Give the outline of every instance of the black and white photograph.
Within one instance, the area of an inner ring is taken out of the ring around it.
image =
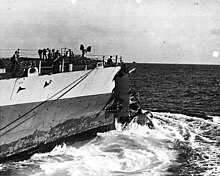
[[[220,176],[220,0],[38,0],[0,0],[0,176]]]

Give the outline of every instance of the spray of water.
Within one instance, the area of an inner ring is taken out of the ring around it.
[[[33,155],[31,159],[19,162],[0,165],[0,170],[12,170],[15,175],[49,176],[64,175],[84,175],[88,176],[92,175],[114,175],[118,176],[125,175],[194,175],[220,175],[220,152],[219,148],[220,142],[220,128],[219,124],[215,123],[211,120],[204,120],[199,118],[187,116],[179,114],[165,113],[158,113],[154,112],[154,118],[152,120],[155,126],[154,130],[150,129],[146,126],[142,126],[132,122],[127,126],[126,130],[122,130],[121,124],[116,123],[116,130],[111,131],[104,133],[98,133],[94,139],[76,143],[70,146],[62,145],[56,146],[50,153],[42,153]]]

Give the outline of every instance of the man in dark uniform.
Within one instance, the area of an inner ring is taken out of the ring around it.
[[[38,49],[39,59],[42,59],[42,56],[43,50],[39,49],[39,51]]]
[[[47,49],[44,48],[42,54],[43,52],[43,60],[46,60],[47,58]]]
[[[55,55],[53,59],[53,73],[57,73],[59,71],[60,57],[61,55],[58,49],[55,53]]]
[[[15,51],[15,53],[11,59],[12,65],[12,73],[15,77],[16,75],[16,74],[19,70],[19,64],[18,59],[19,61],[19,56],[18,51]]]

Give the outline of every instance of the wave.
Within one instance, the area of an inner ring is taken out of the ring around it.
[[[220,124],[220,117],[218,116],[213,116],[209,115],[206,117],[213,119],[211,120],[215,123]]]
[[[105,133],[99,133],[97,137],[91,141],[84,145],[78,148],[71,146],[66,146],[65,144],[62,146],[57,146],[54,150],[49,153],[43,154],[36,154],[32,156],[31,160],[40,163],[40,167],[42,171],[41,174],[45,173],[47,175],[61,174],[64,175],[115,175],[130,174],[134,175],[143,174],[152,174],[159,173],[163,170],[166,169],[171,162],[171,158],[174,158],[176,152],[170,152],[169,148],[165,149],[164,145],[171,145],[171,142],[168,143],[167,137],[162,140],[154,139],[150,133],[147,135],[139,135],[142,130],[136,133],[132,133],[131,131],[126,131],[120,132],[115,130]],[[163,150],[160,149],[163,145]]]
[[[153,130],[148,128],[148,126],[142,126],[132,122],[128,126],[127,130],[122,130],[121,125],[116,123],[117,130],[113,130],[105,133],[98,133],[96,137],[90,140],[79,142],[72,145],[68,145],[64,144],[56,146],[51,152],[34,154],[29,160],[13,163],[9,163],[4,165],[0,165],[0,169],[11,169],[15,171],[16,175],[30,175],[35,176],[76,175],[114,175],[118,176],[125,175],[197,175],[206,175],[210,174],[215,175],[220,175],[220,163],[219,159],[220,155],[219,147],[220,141],[220,125],[213,122],[212,118],[208,119],[203,119],[185,115],[166,112],[152,112],[154,117],[152,121],[155,127]]]

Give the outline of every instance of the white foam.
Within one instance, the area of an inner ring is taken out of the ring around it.
[[[214,123],[220,124],[220,117],[218,116],[212,116],[212,119]]]
[[[103,133],[98,133],[96,138],[82,145],[78,145],[66,146],[65,144],[57,146],[50,153],[38,154],[33,155],[31,159],[34,163],[38,163],[41,170],[34,173],[35,176],[64,175],[72,176],[85,175],[91,176],[95,175],[99,176],[116,175],[168,175],[165,170],[174,163],[178,155],[178,151],[173,147],[176,142],[187,142],[193,149],[201,151],[204,156],[208,155],[209,157],[206,163],[213,163],[215,159],[215,154],[218,153],[216,146],[208,145],[216,141],[203,136],[204,129],[201,128],[201,125],[206,126],[206,122],[196,117],[192,117],[180,114],[162,113],[153,112],[154,117],[152,121],[155,127],[154,130],[149,129],[148,126],[141,126],[134,122],[132,122],[124,128],[122,124],[116,123],[116,130]],[[209,166],[210,170],[206,174],[216,171],[219,167]],[[198,142],[198,137],[207,144],[207,146]],[[203,167],[203,161],[197,163]]]
[[[43,154],[34,154],[31,159],[34,161],[40,161],[39,164],[41,169],[41,173],[48,175],[55,175],[63,173],[76,176],[79,175],[113,175],[117,173],[125,173],[129,174],[138,172],[143,173],[159,173],[163,173],[165,168],[167,168],[171,162],[176,156],[175,152],[168,149],[163,145],[170,139],[166,135],[162,137],[153,138],[160,133],[155,130],[149,130],[149,127],[137,125],[124,131],[119,131],[115,130],[104,133],[98,133],[98,137],[86,144],[78,148],[64,145],[55,147],[53,151]],[[62,155],[63,159],[56,159]]]

